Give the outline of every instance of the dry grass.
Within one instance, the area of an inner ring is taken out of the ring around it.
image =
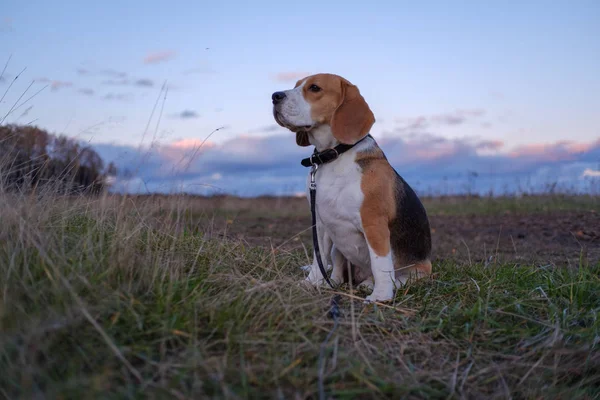
[[[319,347],[333,325],[326,315],[331,292],[312,290],[297,284],[303,275],[298,266],[308,263],[304,252],[249,246],[245,243],[214,238],[209,223],[197,224],[195,214],[215,212],[187,197],[129,197],[69,198],[46,194],[30,195],[0,194],[1,213],[0,236],[0,394],[7,398],[242,398],[315,398],[317,390],[317,362]],[[348,287],[343,288],[341,325],[328,344],[324,369],[326,393],[334,398],[596,398],[600,390],[600,277],[600,264],[582,265],[574,269],[529,266],[476,264],[466,267],[443,261],[435,265],[435,277],[400,290],[392,307],[365,306]]]

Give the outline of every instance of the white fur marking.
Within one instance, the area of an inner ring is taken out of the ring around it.
[[[373,292],[365,298],[367,302],[374,301],[385,301],[393,299],[395,287],[395,273],[391,251],[390,250],[386,256],[378,256],[369,245],[369,252],[371,260],[371,268],[374,280],[374,285]]]
[[[341,284],[344,280],[344,267],[348,262],[341,252],[334,246],[332,248],[332,253],[331,253],[333,269],[331,276],[331,280],[336,283]]]
[[[293,89],[285,91],[284,92],[286,96],[278,107],[277,110],[281,116],[285,125],[289,125],[295,127],[308,126],[312,126],[314,123],[311,116],[311,106],[306,100],[303,95],[303,88],[305,81],[297,87]]]

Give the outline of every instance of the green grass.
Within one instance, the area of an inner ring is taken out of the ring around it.
[[[9,398],[187,398],[317,398],[319,347],[333,325],[327,314],[331,291],[310,289],[298,284],[303,275],[297,266],[307,264],[305,253],[249,247],[243,243],[211,239],[204,232],[188,229],[184,202],[174,204],[166,216],[151,202],[106,198],[71,201],[58,198],[31,198],[0,195],[3,207],[0,230],[0,395]],[[357,293],[343,286],[340,325],[327,346],[324,373],[326,393],[335,398],[549,398],[592,399],[600,394],[600,264],[568,269],[521,265],[461,266],[445,262],[434,265],[435,275],[398,291],[394,304],[364,306]]]

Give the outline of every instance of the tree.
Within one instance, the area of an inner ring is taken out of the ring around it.
[[[117,172],[116,167],[112,163],[105,169],[104,162],[98,154],[89,146],[82,146],[74,140],[65,136],[55,136],[42,129],[30,126],[5,125],[0,127],[0,185],[4,188],[10,190],[32,190],[41,186],[51,185],[61,193],[99,193],[107,189],[109,176],[115,176]]]

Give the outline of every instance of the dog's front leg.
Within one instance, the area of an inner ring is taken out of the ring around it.
[[[322,224],[317,220],[317,238],[322,262],[325,269],[327,270],[330,263],[331,251],[333,244],[331,238],[327,234]],[[310,273],[305,280],[316,286],[327,284],[320,270],[317,259],[316,253],[313,249],[313,262],[310,266]]]
[[[366,297],[366,302],[375,301],[388,301],[393,299],[395,288],[395,274],[390,241],[390,231],[384,219],[380,220],[370,221],[370,224],[364,227],[365,236],[367,241],[374,284],[373,291],[370,295]]]
[[[388,301],[393,299],[395,287],[394,269],[391,252],[384,256],[379,255],[369,246],[370,257],[372,273],[373,273],[374,284],[372,293],[366,297],[366,301]]]
[[[344,282],[347,277],[347,268],[349,267],[347,259],[343,255],[336,247],[337,246],[333,245],[331,253],[332,265],[331,281],[334,283],[340,284]]]

